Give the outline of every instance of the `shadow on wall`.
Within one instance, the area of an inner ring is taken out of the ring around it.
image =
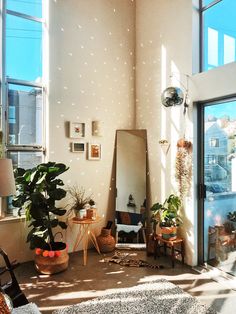
[[[111,176],[109,188],[110,190],[109,189],[108,206],[106,212],[105,223],[109,220],[114,222],[115,218],[115,206],[116,204],[115,199],[116,181],[116,140],[115,138],[115,142],[113,152],[113,158],[112,163]],[[113,235],[115,234],[114,229],[113,231],[114,227],[115,224],[113,222],[113,228],[112,227],[113,233],[112,231]]]

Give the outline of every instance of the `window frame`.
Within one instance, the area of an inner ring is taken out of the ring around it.
[[[204,29],[203,20],[204,22],[203,16],[204,12],[219,3],[223,1],[224,0],[212,0],[212,2],[207,5],[203,5],[203,1],[205,0],[199,0],[199,21],[200,35],[199,44],[200,68],[200,72],[203,72],[204,70],[204,55],[203,57],[204,51],[204,34],[203,36]]]
[[[42,77],[40,82],[28,81],[6,76],[6,20],[7,14],[19,17],[28,20],[42,24],[42,62],[43,62],[45,31],[45,19],[15,11],[6,8],[6,0],[0,0],[0,9],[2,13],[0,23],[0,35],[2,43],[2,49],[0,55],[1,64],[0,69],[0,121],[0,130],[2,130],[3,134],[2,144],[3,148],[3,156],[6,157],[12,152],[42,152],[42,162],[46,161],[45,160],[46,148],[45,150],[46,140],[46,95],[47,88],[46,90],[45,80],[42,72]],[[42,91],[42,145],[32,145],[24,144],[25,145],[16,144],[10,145],[8,141],[9,137],[9,109],[8,96],[9,84],[20,85],[31,87],[40,88]],[[5,209],[0,205],[0,216],[11,216],[13,214],[7,211],[7,205]],[[44,3],[42,0],[42,7]]]

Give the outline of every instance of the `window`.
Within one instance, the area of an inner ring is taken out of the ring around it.
[[[4,30],[2,39],[4,50],[2,63],[3,67],[2,83],[2,99],[4,114],[1,119],[2,127],[4,135],[4,140],[6,156],[12,159],[14,167],[31,168],[42,162],[44,155],[44,93],[45,89],[43,84],[42,73],[42,49],[43,27],[44,22],[42,18],[42,0],[5,0],[3,3],[3,12],[4,20],[3,30]],[[7,211],[11,214],[11,208]]]
[[[201,67],[203,71],[206,71],[219,66],[232,62],[236,61],[236,26],[235,22],[236,2],[235,0],[200,0],[201,29],[201,56],[202,62]]]
[[[210,138],[210,147],[219,147],[219,139],[217,138]]]

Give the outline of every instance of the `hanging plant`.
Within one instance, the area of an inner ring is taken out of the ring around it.
[[[182,199],[189,194],[191,186],[192,176],[192,144],[190,141],[186,141],[183,137],[177,142],[177,150],[175,168],[176,173],[175,174],[176,179],[178,183],[178,186],[181,199]]]

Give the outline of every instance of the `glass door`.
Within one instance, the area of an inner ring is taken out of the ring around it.
[[[204,261],[213,266],[233,275],[236,275],[236,98],[228,99],[204,104],[202,110],[203,120],[202,118],[203,128],[203,145],[202,143],[203,152],[202,156],[204,197],[203,206],[203,231],[204,237],[203,241]]]

